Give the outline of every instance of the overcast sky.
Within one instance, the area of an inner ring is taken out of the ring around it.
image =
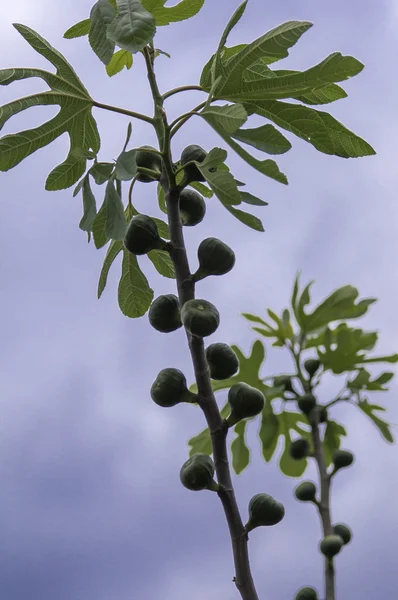
[[[0,268],[1,337],[0,502],[0,597],[9,600],[230,600],[237,598],[229,537],[221,505],[215,494],[189,492],[179,483],[179,469],[187,457],[187,440],[205,426],[201,412],[189,406],[161,409],[150,400],[149,389],[160,368],[173,366],[182,369],[191,383],[193,375],[183,331],[162,336],[148,325],[147,317],[132,321],[122,315],[116,302],[120,263],[114,264],[102,299],[96,299],[97,281],[106,249],[98,251],[78,227],[82,212],[81,197],[72,198],[72,188],[55,193],[43,190],[47,174],[67,156],[69,140],[66,134],[6,173],[1,173]],[[235,29],[228,44],[247,43],[284,21],[296,19],[315,23],[277,68],[306,69],[336,50],[356,57],[366,65],[363,72],[344,85],[350,96],[324,108],[375,147],[378,156],[347,160],[320,154],[312,146],[290,135],[293,149],[277,161],[291,182],[288,187],[259,175],[228,149],[228,162],[236,177],[246,182],[251,192],[268,200],[269,206],[255,211],[265,224],[265,233],[254,232],[237,221],[214,199],[208,202],[207,218],[197,227],[186,229],[187,248],[194,269],[198,242],[215,235],[233,247],[237,257],[235,269],[223,278],[210,278],[197,286],[200,294],[220,308],[221,325],[211,340],[238,344],[247,354],[255,337],[240,312],[263,314],[267,306],[279,312],[287,305],[295,273],[302,268],[302,283],[315,279],[314,303],[345,283],[357,286],[362,297],[375,296],[380,298],[360,326],[380,331],[379,353],[398,351],[397,297],[398,293],[397,112],[396,60],[398,49],[398,11],[394,0],[320,3],[314,0],[274,2],[251,0],[241,24]],[[332,519],[349,524],[355,538],[337,559],[337,600],[393,598],[397,590],[398,520],[395,501],[398,491],[397,446],[388,445],[371,423],[352,407],[333,411],[332,416],[344,422],[349,434],[343,446],[356,454],[355,466],[339,474],[333,482]],[[322,559],[317,547],[322,534],[315,507],[297,503],[292,492],[299,480],[283,477],[275,461],[267,465],[262,461],[255,422],[250,427],[251,466],[233,481],[244,520],[249,499],[258,492],[268,492],[286,505],[286,516],[280,526],[256,529],[250,536],[250,552],[253,574],[261,600],[291,600],[300,586],[313,585],[322,591]],[[134,67],[110,79],[85,38],[66,40],[61,37],[68,27],[89,15],[92,1],[21,0],[3,6],[0,27],[0,68],[29,66],[53,70],[52,65],[34,51],[12,26],[13,21],[34,28],[65,56],[96,100],[147,113],[149,97],[141,56],[136,56]],[[199,81],[201,69],[215,49],[224,25],[239,2],[209,0],[197,18],[158,30],[156,45],[173,56],[156,61],[161,90]],[[122,149],[129,118],[94,109],[102,140],[100,160],[111,161]],[[193,119],[176,137],[172,151],[177,159],[185,145],[225,146],[205,124]],[[57,113],[58,107],[37,107],[21,113],[6,123],[1,135],[37,126]],[[31,79],[0,88],[0,104],[47,88],[41,80]],[[171,98],[166,104],[172,118],[199,103],[203,95],[192,92]],[[156,215],[156,186],[139,185],[136,192],[136,208]],[[397,383],[386,394],[374,394],[370,400],[388,407],[387,419],[398,424]],[[156,294],[175,292],[174,281],[160,278],[145,258],[141,262]],[[291,364],[283,351],[270,348],[263,375],[281,372]],[[149,126],[134,121],[131,145],[154,144],[155,138]],[[323,388],[323,401],[328,401],[337,384],[330,379]],[[317,478],[312,466],[305,478]],[[100,202],[104,188],[95,189]]]

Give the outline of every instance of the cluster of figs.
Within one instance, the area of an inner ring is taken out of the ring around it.
[[[282,387],[283,395],[288,394],[296,400],[299,410],[308,417],[309,423],[328,423],[328,412],[326,407],[318,404],[313,393],[309,392],[301,395],[295,390],[291,376],[279,376],[274,378],[273,383],[274,387]],[[330,560],[341,551],[341,549],[351,541],[352,533],[349,527],[342,523],[337,523],[332,528],[332,533],[326,536],[321,540],[319,548],[322,554]],[[301,460],[315,455],[307,438],[301,437],[290,443],[289,454],[295,460]],[[296,499],[302,502],[312,502],[319,507],[319,502],[316,497],[316,487],[313,481],[304,481],[295,488],[294,493]],[[340,469],[350,466],[354,460],[354,455],[349,451],[337,448],[332,455],[333,468],[328,475],[332,477]],[[320,359],[309,358],[304,363],[304,368],[308,375],[310,383],[321,367]],[[318,595],[314,588],[306,586],[302,588],[297,592],[295,600],[318,600]]]
[[[212,335],[218,328],[220,320],[219,312],[213,304],[203,299],[192,299],[185,302],[181,308],[178,296],[168,294],[157,297],[151,305],[148,315],[150,324],[159,332],[170,333],[182,327],[192,336],[202,338]],[[166,368],[160,371],[151,387],[151,398],[160,407],[171,407],[181,403],[196,403],[199,397],[188,389],[185,375],[177,368]],[[211,237],[200,242],[197,253],[199,265],[197,270],[192,276],[192,281],[197,282],[211,275],[218,276],[226,274],[235,266],[235,254],[230,247],[217,238]],[[136,255],[143,255],[155,249],[167,250],[168,245],[160,236],[155,221],[148,216],[140,214],[131,219],[123,242],[127,250]],[[266,399],[261,391],[242,381],[231,386],[228,396],[230,413],[224,424],[229,428],[243,419],[254,417],[261,413]],[[204,490],[219,491],[219,484],[214,480],[215,466],[211,457],[203,453],[194,453],[180,468],[180,481],[187,489],[195,491]],[[267,493],[254,495],[249,504],[249,518],[245,530],[250,531],[256,527],[275,525],[283,519],[285,512],[284,506]],[[239,361],[233,349],[225,343],[213,343],[206,348],[206,359],[211,379],[224,380],[233,377],[239,370]],[[203,197],[194,190],[181,189],[179,203],[180,218],[183,226],[195,226],[205,217],[206,207]],[[183,150],[180,161],[184,174],[180,189],[192,182],[206,180],[193,161],[202,163],[207,153],[200,146],[192,145]],[[149,146],[136,153],[137,166],[161,173],[161,158]],[[155,181],[147,173],[138,175],[138,181],[146,182]]]
[[[159,332],[170,333],[184,326],[191,336],[203,338],[212,335],[219,326],[220,316],[216,307],[205,299],[192,299],[185,302],[181,308],[178,296],[168,294],[159,296],[151,305],[148,315],[150,324]],[[184,175],[180,188],[179,209],[182,226],[194,226],[202,221],[206,212],[206,205],[202,196],[193,189],[184,189],[189,183],[206,181],[194,161],[200,163],[205,160],[207,153],[201,146],[191,145],[183,150],[180,160]],[[217,238],[211,237],[200,242],[197,253],[199,266],[191,278],[195,283],[211,275],[219,276],[226,274],[235,266],[235,254],[230,247]],[[188,389],[185,375],[177,368],[165,368],[159,372],[151,388],[151,398],[160,407],[171,407],[181,403],[196,403],[199,397]],[[155,249],[168,250],[168,243],[161,238],[155,221],[147,215],[139,214],[130,219],[123,244],[130,253],[142,256]],[[227,427],[232,427],[242,419],[254,417],[261,413],[266,399],[261,391],[243,382],[230,386],[228,397],[230,413],[226,420]],[[204,490],[219,491],[220,485],[214,480],[215,466],[210,455],[203,453],[194,453],[180,468],[180,481],[187,489],[195,491]],[[285,506],[268,494],[258,493],[249,501],[249,519],[245,527],[248,532],[259,526],[272,526],[280,522],[285,514]],[[239,361],[233,349],[225,343],[213,343],[207,347],[205,353],[210,375],[213,380],[224,380],[232,377],[239,371]],[[310,422],[315,418],[318,423],[326,423],[328,419],[327,408],[317,404],[315,396],[310,392],[301,395],[294,389],[291,376],[274,377],[274,386],[294,395],[299,409],[309,418]],[[136,166],[151,170],[157,178],[141,172],[136,179],[142,182],[158,181],[162,168],[161,158],[154,148],[145,145],[136,153]],[[340,523],[333,526],[333,533],[324,537],[320,544],[320,551],[331,560],[351,539],[352,533],[346,525]],[[302,437],[291,442],[289,452],[293,460],[301,460],[313,455],[308,439]],[[318,504],[315,484],[311,481],[303,481],[294,491],[297,500]],[[330,476],[353,463],[354,457],[350,451],[337,449],[332,456],[333,468]],[[322,365],[318,359],[308,359],[303,363],[310,382]],[[295,600],[318,600],[317,592],[312,587],[303,587],[298,591]]]

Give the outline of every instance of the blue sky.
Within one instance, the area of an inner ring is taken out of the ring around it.
[[[103,298],[96,300],[96,288],[105,249],[98,251],[78,227],[81,216],[81,198],[72,198],[72,189],[56,192],[44,191],[45,176],[66,157],[69,142],[65,135],[1,176],[0,224],[2,343],[1,347],[0,496],[0,596],[9,600],[108,600],[221,599],[239,597],[232,583],[233,569],[229,535],[217,495],[189,492],[179,483],[179,470],[187,455],[186,440],[205,426],[200,411],[188,406],[162,410],[151,402],[148,391],[159,370],[170,365],[181,369],[192,382],[192,371],[183,331],[164,336],[149,327],[147,319],[129,320],[120,313],[116,297],[120,266],[113,266]],[[209,201],[206,220],[185,232],[191,264],[196,265],[196,247],[204,237],[217,236],[233,247],[237,257],[235,268],[225,278],[209,278],[198,285],[199,294],[219,307],[222,323],[211,340],[237,344],[247,353],[255,337],[240,312],[263,313],[266,306],[280,311],[287,303],[296,269],[302,269],[303,283],[315,278],[314,303],[342,284],[357,285],[362,297],[376,296],[380,299],[360,325],[380,331],[379,352],[397,352],[398,237],[397,180],[397,126],[395,59],[398,49],[398,12],[393,0],[370,3],[337,1],[326,6],[312,0],[267,3],[251,0],[244,17],[231,36],[230,44],[250,41],[282,22],[294,19],[313,21],[314,26],[291,51],[285,68],[308,68],[336,50],[354,56],[365,64],[364,72],[344,85],[350,96],[325,108],[375,147],[378,156],[349,161],[321,154],[308,144],[290,135],[294,149],[277,160],[291,183],[287,187],[259,175],[229,150],[228,163],[236,176],[270,204],[256,212],[265,224],[265,233],[253,232],[231,217],[216,200]],[[344,446],[356,454],[356,465],[338,475],[333,483],[332,520],[347,522],[355,534],[352,542],[337,559],[337,600],[392,598],[398,586],[396,567],[398,522],[393,500],[398,494],[397,446],[386,445],[373,425],[352,408],[336,408],[332,416],[344,422],[349,433]],[[299,481],[282,476],[275,462],[264,464],[257,439],[257,424],[252,422],[248,431],[253,463],[242,475],[233,478],[243,518],[254,493],[268,492],[286,505],[286,517],[278,527],[256,529],[249,538],[253,573],[261,600],[290,600],[303,584],[322,588],[322,560],[318,550],[320,523],[314,507],[296,503],[292,491]],[[3,7],[0,28],[1,67],[34,66],[52,70],[51,64],[34,52],[12,26],[13,21],[25,24],[39,32],[66,57],[96,100],[147,113],[149,94],[141,57],[136,57],[133,69],[110,79],[85,39],[62,40],[63,31],[89,14],[92,2],[85,0],[56,4],[48,0],[21,0]],[[189,22],[158,30],[157,45],[173,56],[158,59],[158,81],[162,90],[198,81],[201,69],[214,50],[225,23],[238,3],[208,0],[201,14]],[[123,146],[128,118],[94,109],[102,137],[101,160],[115,159]],[[173,151],[176,158],[187,144],[196,143],[208,148],[224,145],[211,130],[193,119],[176,137]],[[57,113],[57,107],[40,107],[18,114],[3,128],[2,135],[35,126]],[[0,88],[0,104],[45,88],[40,80],[31,79]],[[203,95],[194,92],[168,99],[171,118],[197,104]],[[387,419],[398,424],[397,383],[385,395],[374,394],[372,400],[388,407]],[[144,257],[141,262],[156,294],[175,292],[173,281],[160,278]],[[155,187],[142,185],[137,189],[136,208],[156,214]],[[282,372],[290,363],[284,352],[270,348],[263,374]],[[131,145],[154,144],[154,135],[147,125],[134,122]],[[323,385],[323,401],[329,400],[338,385],[332,378]],[[312,466],[305,478],[317,478]]]

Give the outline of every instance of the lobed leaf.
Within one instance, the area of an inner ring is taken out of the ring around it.
[[[49,144],[65,132],[69,134],[70,142],[70,150],[65,161],[53,169],[47,178],[45,188],[52,191],[68,188],[78,181],[85,171],[88,157],[95,157],[100,148],[100,139],[96,122],[91,114],[93,101],[73,69],[63,56],[35,31],[21,24],[13,24],[17,30],[36,51],[51,62],[56,68],[56,74],[39,69],[8,69],[0,70],[0,85],[7,85],[15,81],[32,77],[41,77],[52,91],[33,94],[0,107],[0,129],[14,115],[32,106],[60,104],[60,110],[56,116],[41,126],[14,134],[7,135],[0,139],[0,171],[8,171],[37,150]]]

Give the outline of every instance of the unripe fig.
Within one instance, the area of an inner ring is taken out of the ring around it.
[[[217,238],[211,237],[202,241],[198,248],[198,252],[199,268],[193,277],[196,282],[207,276],[212,275],[218,276],[226,274],[234,267],[235,261],[235,255],[232,249],[227,245]]]
[[[289,453],[292,458],[296,460],[302,459],[308,456],[310,452],[310,446],[308,440],[304,438],[300,438],[290,443]]]
[[[220,318],[219,313],[216,307],[208,301],[201,299],[192,299],[185,302],[181,310],[181,319],[186,329],[191,335],[199,337],[205,337],[214,333],[218,327]]]
[[[324,537],[320,543],[320,550],[326,557],[331,558],[339,553],[343,545],[343,539],[338,535],[332,534]]]
[[[182,327],[182,322],[180,316],[179,300],[176,296],[172,294],[162,295],[155,299],[150,307],[148,315],[149,321],[150,323],[157,331],[166,333],[174,331]]]
[[[311,359],[311,358],[304,361],[304,367],[311,379],[313,377],[320,367],[321,363],[319,359]]]
[[[296,487],[294,493],[297,499],[304,502],[309,501],[314,502],[316,499],[316,488],[315,484],[311,481],[304,481]]]
[[[334,470],[335,472],[342,468],[348,467],[353,463],[354,459],[354,455],[350,451],[342,450],[338,449],[333,453],[332,460],[334,464]]]
[[[203,162],[207,155],[207,153],[204,149],[197,145],[188,145],[183,151],[181,155],[181,163],[182,167],[191,161],[195,161],[199,163]],[[196,165],[190,165],[184,168],[185,175],[188,182],[205,181],[205,177],[201,173]]]
[[[141,146],[142,149],[137,151],[136,156],[136,161],[137,167],[141,167],[149,169],[156,171],[160,175],[162,168],[162,164],[161,157],[157,154],[145,150],[145,149],[152,150],[157,150],[150,146]],[[142,173],[138,175],[137,180],[141,182],[152,182],[156,180],[146,174]]]
[[[296,593],[295,600],[318,600],[318,595],[315,589],[307,586],[302,588]]]
[[[200,223],[204,218],[206,211],[206,205],[202,196],[194,190],[189,189],[185,189],[180,192],[179,206],[181,222],[185,226],[194,226]]]
[[[259,390],[243,382],[240,382],[233,385],[230,389],[228,395],[228,402],[231,410],[230,414],[226,420],[229,427],[233,426],[242,419],[256,416],[263,410],[265,401],[263,393]]]
[[[352,537],[352,533],[349,527],[344,524],[340,523],[339,523],[333,526],[333,533],[341,537],[343,541],[344,545],[346,545],[351,541]]]
[[[218,485],[213,478],[215,470],[214,464],[212,459],[209,455],[202,453],[196,453],[189,458],[182,466],[180,472],[180,481],[188,490],[197,491],[207,489],[214,491],[218,491]]]
[[[310,393],[306,393],[297,400],[298,407],[304,414],[308,415],[316,405],[316,399],[314,395]]]
[[[171,407],[183,402],[196,402],[196,396],[188,390],[185,376],[180,370],[173,368],[166,368],[159,372],[159,373],[151,388],[150,394],[153,401],[158,405],[162,407]]]
[[[224,343],[216,343],[209,345],[206,349],[206,358],[209,366],[211,378],[215,380],[221,380],[230,378],[237,373],[239,366],[239,362],[237,356],[230,346]]]
[[[133,254],[138,255],[146,254],[153,249],[162,248],[164,244],[163,240],[160,238],[156,223],[151,217],[141,214],[137,214],[139,215],[133,216],[127,228],[124,240],[124,245],[127,250]]]
[[[248,532],[259,526],[272,526],[278,524],[283,518],[285,514],[285,509],[282,503],[278,502],[270,495],[263,493],[259,493],[250,499],[249,508],[249,520],[245,527]]]

